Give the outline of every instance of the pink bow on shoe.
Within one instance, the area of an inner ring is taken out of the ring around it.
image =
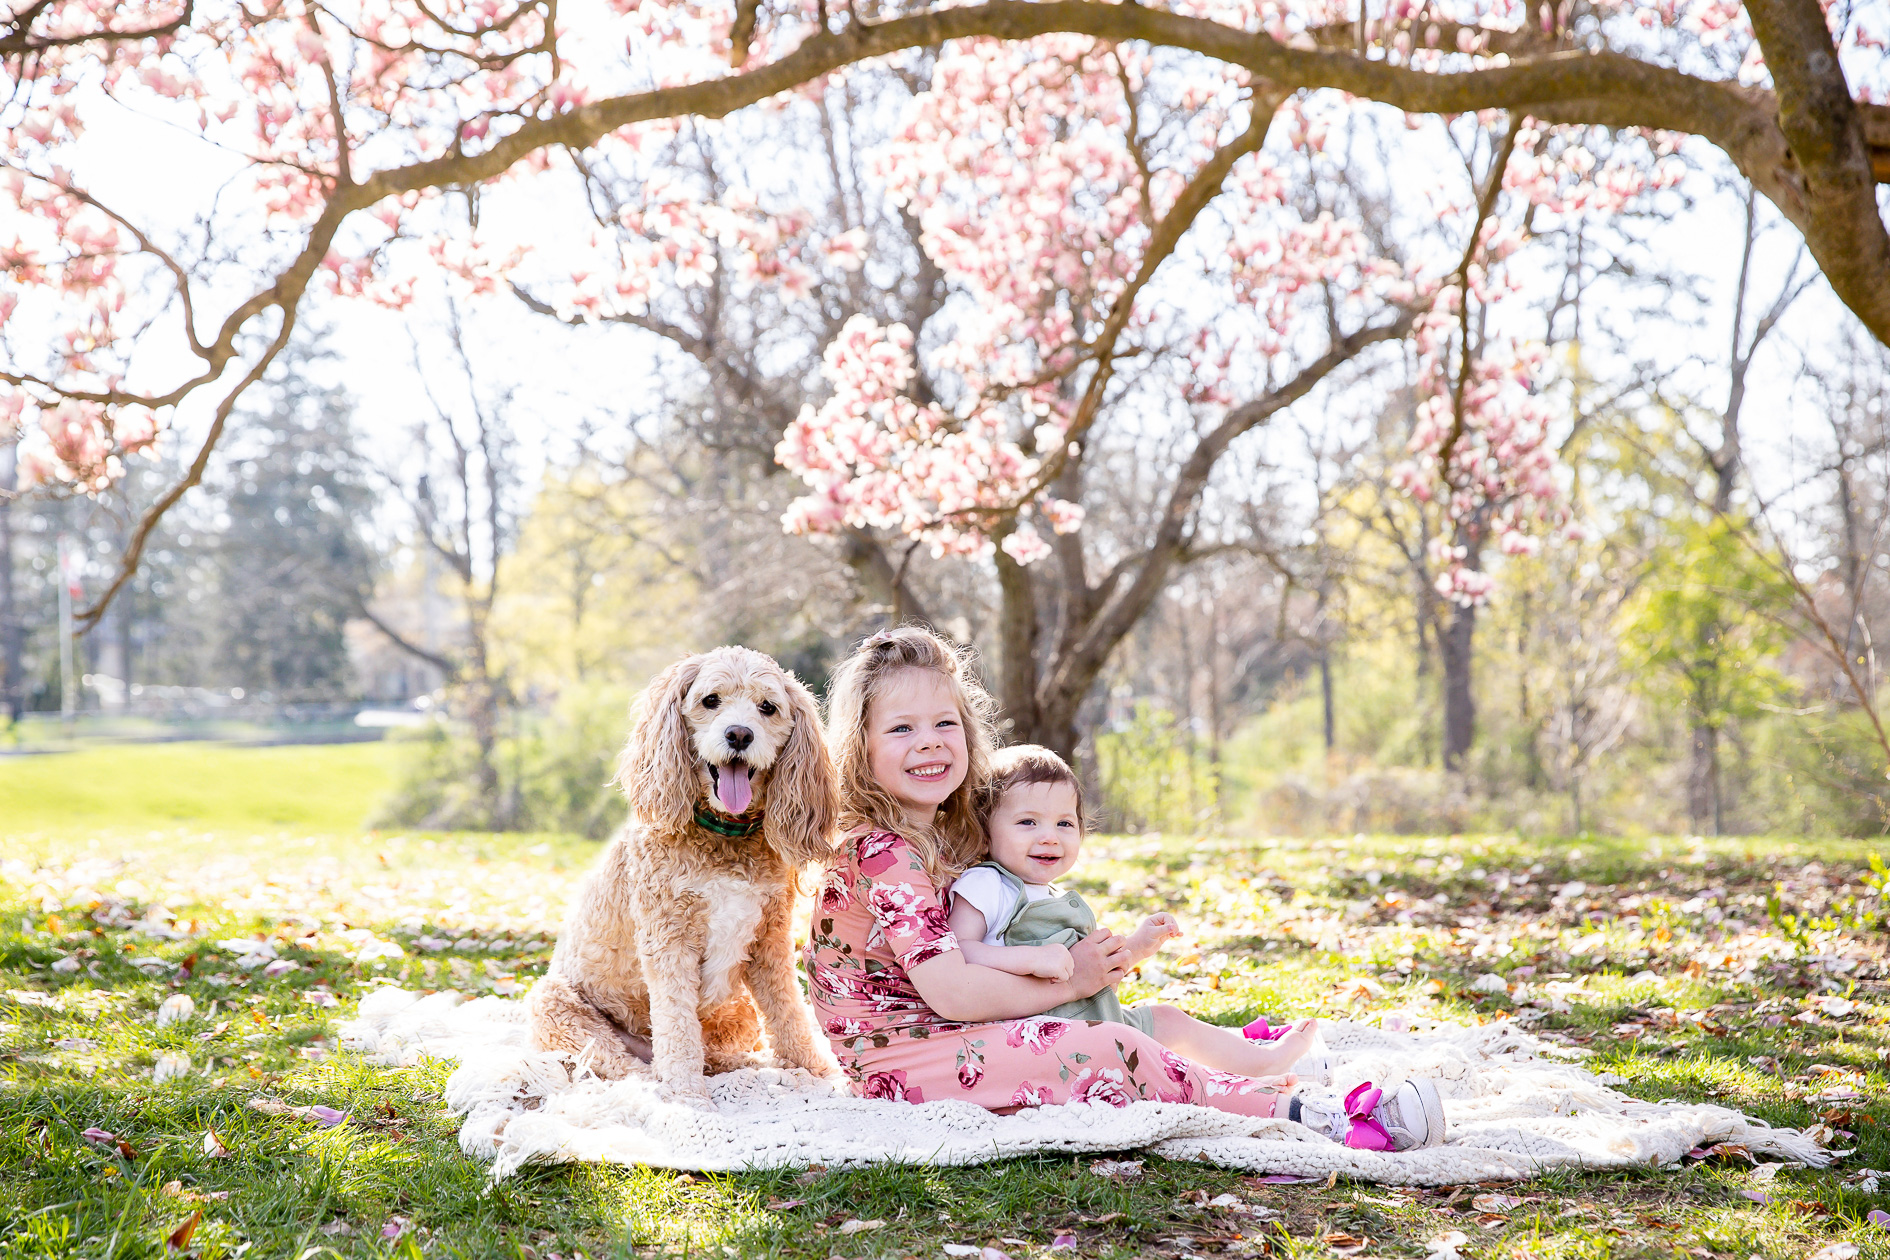
[[[1389,1151],[1393,1149],[1393,1139],[1378,1121],[1373,1118],[1373,1113],[1383,1095],[1383,1090],[1367,1081],[1354,1088],[1344,1099],[1344,1111],[1350,1125],[1343,1144],[1356,1149]]]
[[[1264,1041],[1272,1041],[1286,1036],[1291,1030],[1291,1026],[1287,1025],[1276,1028],[1272,1027],[1266,1017],[1262,1016],[1251,1022],[1242,1029],[1243,1036],[1249,1040]]]

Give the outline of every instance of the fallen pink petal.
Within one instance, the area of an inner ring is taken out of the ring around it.
[[[1076,1246],[1077,1240],[1073,1235],[1061,1234],[1055,1237],[1051,1244],[1052,1249],[1065,1248],[1072,1248]]]
[[[82,1132],[81,1136],[92,1142],[112,1143],[116,1141],[116,1137],[112,1132],[96,1127],[90,1127]]]

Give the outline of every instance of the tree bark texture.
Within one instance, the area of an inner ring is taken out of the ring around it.
[[[1719,835],[1723,833],[1723,804],[1721,799],[1719,758],[1718,754],[1719,730],[1715,725],[1698,723],[1692,726],[1688,774],[1688,806],[1690,823],[1696,833]]]
[[[1444,689],[1444,738],[1443,759],[1446,770],[1456,772],[1463,771],[1465,758],[1473,746],[1476,732],[1476,714],[1472,684],[1473,648],[1477,610],[1475,604],[1455,604],[1442,638]]]
[[[1329,646],[1322,645],[1319,660],[1321,686],[1324,747],[1329,756],[1336,748],[1336,728],[1333,684]]]

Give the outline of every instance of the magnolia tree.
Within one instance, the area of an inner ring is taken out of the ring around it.
[[[1833,289],[1879,339],[1890,340],[1890,249],[1874,188],[1890,171],[1881,23],[1872,10],[1794,0],[1657,4],[1370,3],[1357,18],[1328,3],[987,3],[942,8],[739,2],[617,5],[562,23],[551,1],[316,5],[37,0],[0,21],[7,94],[0,423],[21,429],[27,476],[77,492],[96,490],[183,413],[201,436],[183,479],[150,507],[117,579],[133,570],[149,527],[200,475],[236,401],[281,350],[312,293],[402,305],[427,267],[481,292],[508,281],[534,243],[481,230],[480,204],[501,182],[571,182],[571,172],[671,143],[690,119],[788,106],[856,63],[884,57],[921,88],[906,127],[870,159],[873,179],[908,208],[951,296],[923,337],[861,311],[826,346],[830,397],[787,430],[780,456],[811,485],[792,526],[905,534],[943,552],[989,553],[1004,589],[1005,698],[1025,731],[1066,746],[1077,692],[1178,561],[1226,539],[1214,531],[1212,484],[1236,438],[1321,387],[1371,345],[1414,331],[1419,412],[1407,482],[1449,508],[1444,584],[1464,608],[1484,596],[1483,545],[1518,548],[1554,515],[1529,352],[1504,334],[1501,265],[1526,205],[1546,198],[1596,214],[1662,177],[1653,137],[1639,162],[1590,170],[1560,127],[1589,124],[1695,133],[1717,145],[1802,233]],[[870,241],[688,187],[672,198],[656,188],[610,226],[605,265],[571,269],[548,299],[574,313],[635,308],[655,282],[701,284],[715,257],[691,233],[753,261],[743,280],[789,292],[863,259]],[[1418,187],[1407,210],[1457,240],[1412,253],[1318,191],[1323,143],[1373,102],[1408,112],[1422,144],[1424,116],[1482,113],[1482,160],[1457,187]],[[242,163],[185,227],[153,221],[88,158],[86,128],[119,107],[153,116]],[[1172,461],[1172,487],[1118,555],[1080,546],[1096,469],[1153,455]],[[1048,611],[1027,595],[1030,569],[1060,564],[1071,601]],[[1056,651],[1034,651],[1053,619]]]

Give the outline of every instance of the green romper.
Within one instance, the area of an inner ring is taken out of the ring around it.
[[[996,932],[1007,946],[1032,946],[1054,944],[1072,947],[1097,929],[1097,921],[1092,910],[1077,893],[1067,892],[1033,901],[1027,897],[1023,880],[994,861],[978,864],[996,872],[1017,899],[1010,916]],[[1125,1024],[1153,1037],[1151,1007],[1123,1008],[1112,985],[1089,997],[1064,1003],[1044,1012],[1046,1016],[1069,1020],[1109,1021]]]

